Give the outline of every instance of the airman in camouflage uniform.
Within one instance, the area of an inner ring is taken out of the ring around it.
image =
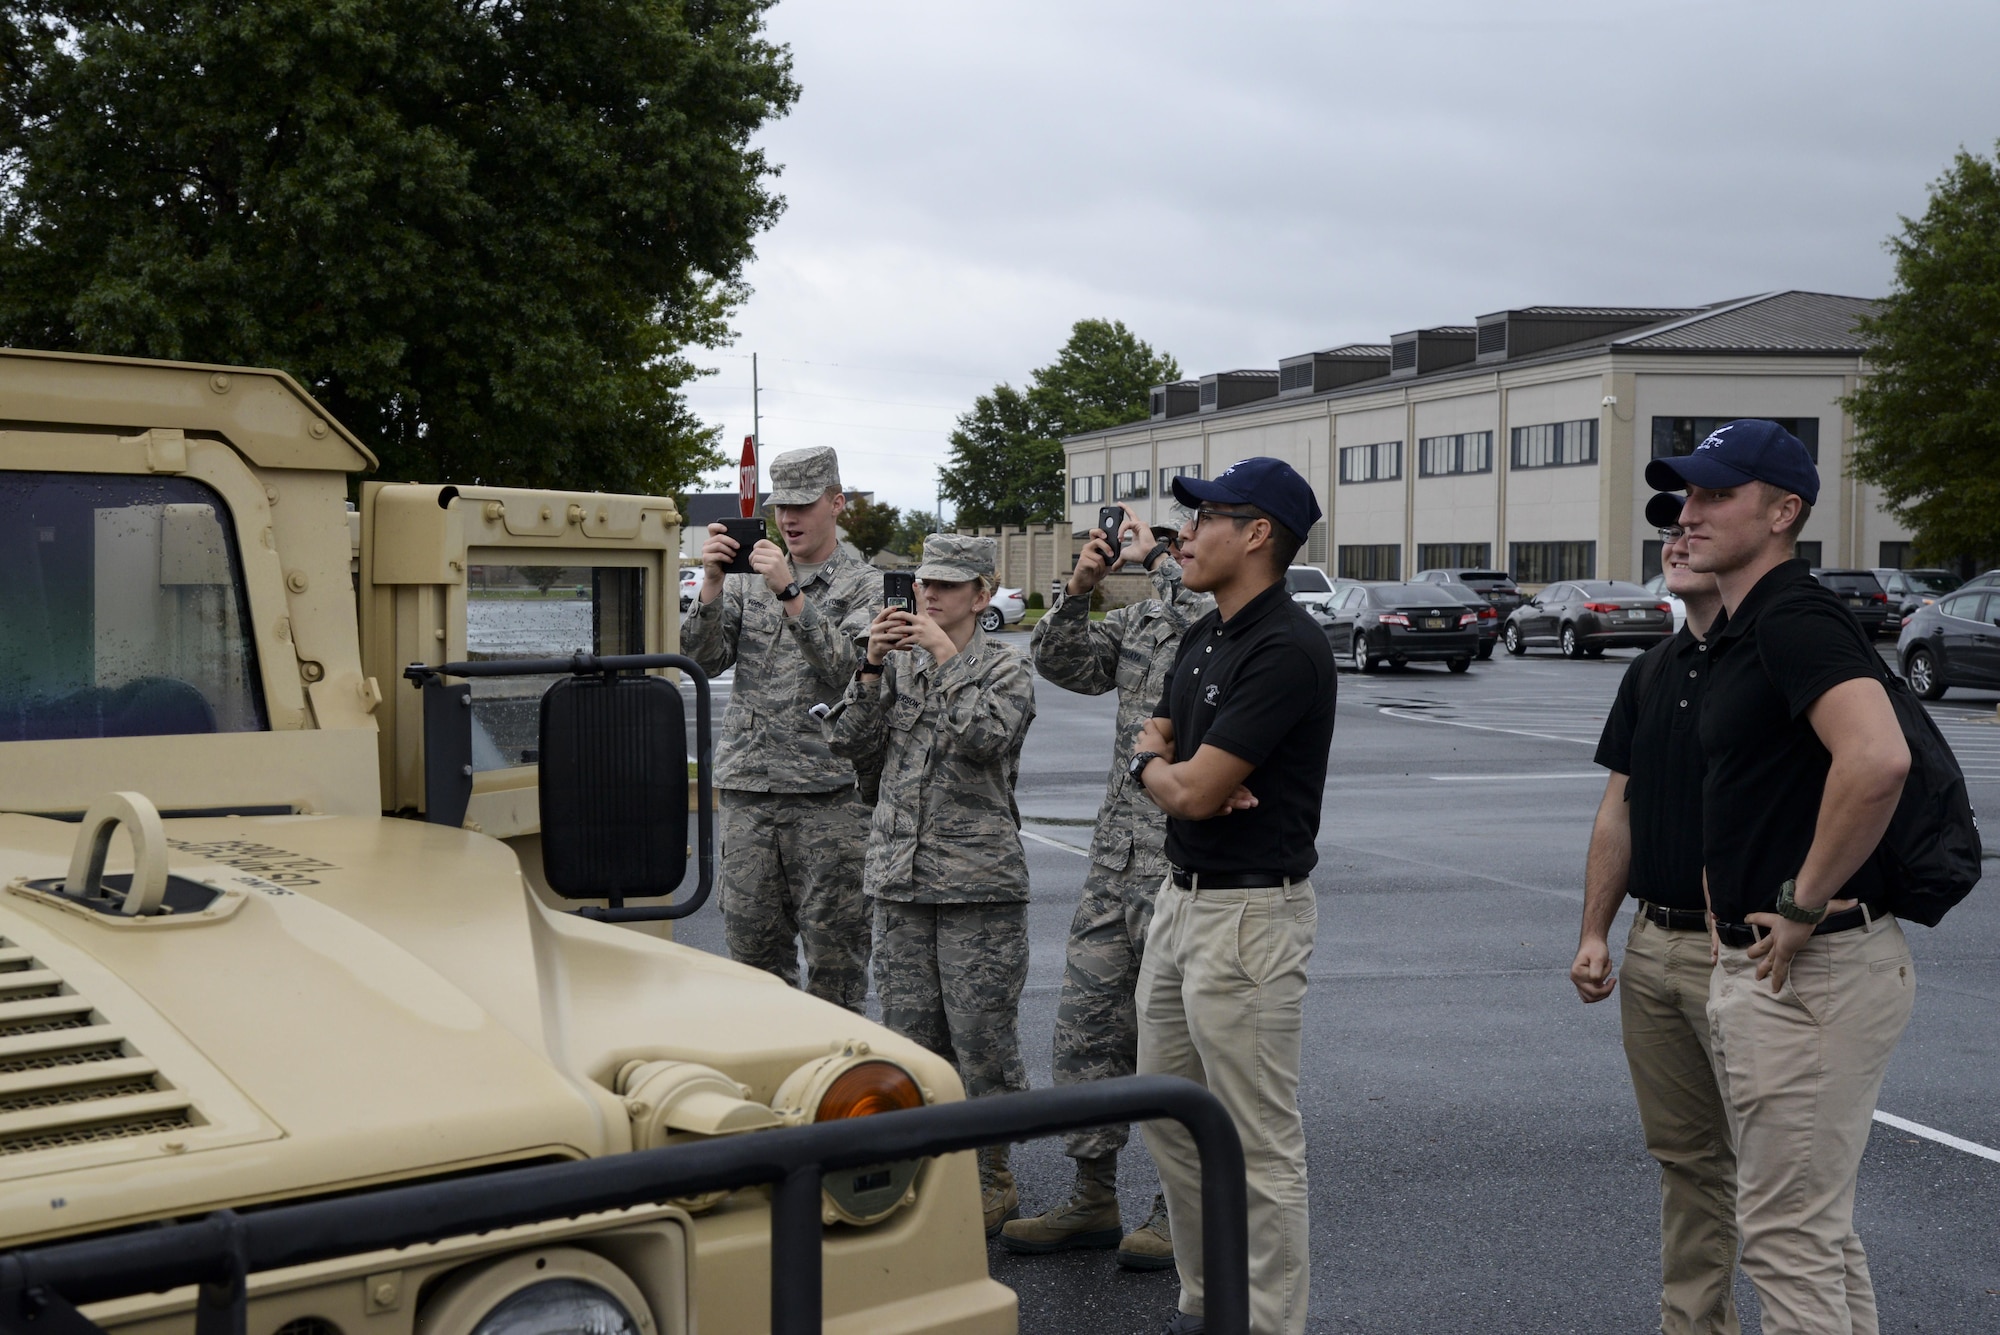
[[[1156,893],[1167,872],[1164,814],[1126,773],[1135,739],[1162,694],[1185,628],[1213,607],[1212,598],[1183,590],[1180,567],[1171,552],[1172,529],[1160,528],[1144,539],[1157,545],[1124,552],[1127,564],[1145,563],[1157,596],[1112,611],[1095,624],[1087,616],[1092,590],[1104,571],[1103,554],[1087,552],[1069,586],[1035,628],[1030,646],[1039,675],[1059,686],[1085,695],[1119,692],[1112,765],[1091,840],[1090,865],[1071,928],[1054,1038],[1054,1080],[1060,1085],[1133,1074],[1137,1055],[1136,979]],[[1074,1131],[1066,1137],[1066,1153],[1077,1161],[1078,1177],[1071,1200],[1042,1216],[1007,1223],[1001,1239],[1010,1250],[1034,1254],[1081,1248],[1119,1246],[1119,1264],[1134,1269],[1165,1269],[1174,1263],[1163,1200],[1158,1198],[1148,1222],[1123,1236],[1115,1188],[1117,1156],[1129,1139],[1128,1124]],[[1124,531],[1145,536],[1133,515]]]
[[[1018,1006],[1028,967],[1026,914],[1029,886],[1014,796],[1023,741],[1035,713],[1031,671],[1025,657],[984,635],[975,619],[991,598],[995,540],[939,534],[927,538],[918,575],[920,617],[894,608],[878,617],[871,634],[868,660],[826,723],[832,751],[860,766],[881,762],[880,795],[867,845],[864,889],[873,902],[875,937],[874,976],[885,1024],[957,1065],[969,1098],[1028,1087],[1018,1036]],[[988,1235],[1018,1209],[1005,1145],[980,1152]]]
[[[736,667],[717,747],[716,780],[720,793],[721,905],[730,956],[797,985],[799,944],[806,957],[806,991],[860,1014],[865,1010],[870,937],[861,866],[870,809],[857,790],[855,769],[830,751],[810,708],[839,701],[859,662],[857,645],[883,601],[880,572],[842,551],[833,525],[845,505],[834,450],[821,448],[788,452],[771,460],[771,501],[792,554],[762,540],[751,551],[755,574],[719,574],[736,545],[714,524],[703,553],[707,579],[681,626],[681,650],[712,675]]]

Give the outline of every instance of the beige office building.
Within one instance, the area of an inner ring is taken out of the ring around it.
[[[1862,298],[1789,291],[1689,308],[1532,307],[1480,316],[1474,324],[1412,330],[1379,345],[1357,344],[1285,358],[1276,369],[1230,371],[1154,389],[1149,420],[1065,440],[1070,526],[1087,530],[1106,501],[1124,501],[1155,522],[1169,522],[1171,478],[1181,472],[1211,477],[1237,459],[1258,455],[1284,458],[1312,482],[1326,516],[1299,559],[1352,579],[1396,579],[1433,566],[1500,566],[1531,586],[1571,578],[1645,579],[1658,570],[1658,541],[1643,519],[1649,459],[1688,452],[1717,424],[1743,416],[1776,419],[1815,452],[1823,487],[1799,553],[1826,566],[1907,566],[1910,536],[1848,472],[1854,429],[1840,402],[1866,370],[1853,322],[1873,304]]]

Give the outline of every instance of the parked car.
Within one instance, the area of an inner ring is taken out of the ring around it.
[[[980,615],[979,623],[982,629],[990,633],[998,631],[1005,625],[1012,625],[1021,621],[1025,613],[1025,600],[1021,588],[1003,588],[996,589],[988,606]]]
[[[1639,585],[1623,581],[1590,580],[1555,583],[1519,606],[1505,624],[1502,637],[1510,653],[1519,656],[1535,645],[1557,646],[1566,658],[1598,657],[1608,648],[1649,647],[1674,633],[1670,605]]]
[[[704,574],[699,566],[694,568],[680,568],[680,608],[684,614],[690,609],[697,595]]]
[[[1338,597],[1325,630],[1334,655],[1359,672],[1370,673],[1383,661],[1395,666],[1418,661],[1444,661],[1452,673],[1466,672],[1478,650],[1477,615],[1447,591],[1431,583],[1352,584]]]
[[[1319,567],[1294,565],[1288,568],[1285,577],[1286,587],[1293,600],[1304,608],[1323,626],[1330,620],[1330,604],[1335,600],[1335,584]]]
[[[1471,588],[1489,600],[1497,609],[1499,618],[1503,621],[1525,600],[1516,582],[1506,571],[1474,568],[1440,568],[1418,571],[1415,580],[1436,583],[1457,583]]]
[[[1900,620],[1892,621],[1887,594],[1871,569],[1851,569],[1813,568],[1810,572],[1819,583],[1841,597],[1866,632],[1872,637],[1882,635],[1886,628],[1893,630],[1900,626]]]
[[[1872,572],[1881,584],[1895,615],[1906,618],[1920,607],[1934,603],[1947,594],[1961,587],[1964,581],[1952,571],[1941,569],[1908,569],[1876,568]]]
[[[1477,619],[1475,626],[1478,636],[1477,658],[1482,661],[1490,659],[1499,640],[1502,619],[1498,610],[1488,598],[1469,586],[1458,583],[1445,582],[1436,586],[1460,601]]]
[[[2000,688],[2000,586],[1964,587],[1916,610],[1902,625],[1896,653],[1903,674],[1914,692],[1926,700],[1938,699],[1951,687]]]
[[[1678,632],[1685,624],[1686,612],[1684,601],[1666,589],[1664,574],[1660,574],[1645,582],[1642,587],[1657,598],[1667,603],[1670,609],[1674,631]]]

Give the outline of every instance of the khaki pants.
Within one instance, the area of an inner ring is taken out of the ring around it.
[[[1661,1213],[1661,1277],[1660,1329],[1663,1335],[1735,1335],[1739,1327],[1733,1304],[1733,1279],[1736,1262],[1735,1161],[1727,1115],[1711,1059],[1707,1007],[1712,969],[1710,939],[1705,931],[1675,931],[1659,927],[1638,912],[1635,916],[1620,971],[1620,1003],[1623,1039],[1648,1152],[1660,1165]]]
[[[1269,888],[1184,891],[1167,881],[1160,890],[1138,977],[1138,1071],[1182,1076],[1206,1087],[1229,1110],[1242,1140],[1246,1163],[1251,1330],[1258,1335],[1298,1335],[1305,1327],[1309,1271],[1306,1145],[1298,1102],[1303,1002],[1317,919],[1317,904],[1309,881]],[[1203,1312],[1202,1235],[1199,1159],[1192,1138],[1177,1122],[1146,1122],[1143,1131],[1162,1180],[1181,1285],[1180,1310],[1193,1315]]]
[[[1765,1335],[1877,1335],[1877,1313],[1866,1258],[1852,1220],[1857,1175],[1886,1066],[1912,1012],[1916,982],[1907,944],[1896,920],[1885,917],[1865,928],[1811,938],[1794,959],[1785,989],[1777,995],[1755,977],[1755,962],[1742,950],[1724,947],[1712,979],[1709,1011],[1717,1072],[1731,1121],[1738,1158],[1738,1211],[1743,1267],[1759,1293]]]

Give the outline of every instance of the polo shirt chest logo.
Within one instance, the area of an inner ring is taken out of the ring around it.
[[[1220,688],[1218,684],[1212,683],[1205,688],[1203,700],[1205,704],[1214,705],[1219,702],[1219,694]]]

